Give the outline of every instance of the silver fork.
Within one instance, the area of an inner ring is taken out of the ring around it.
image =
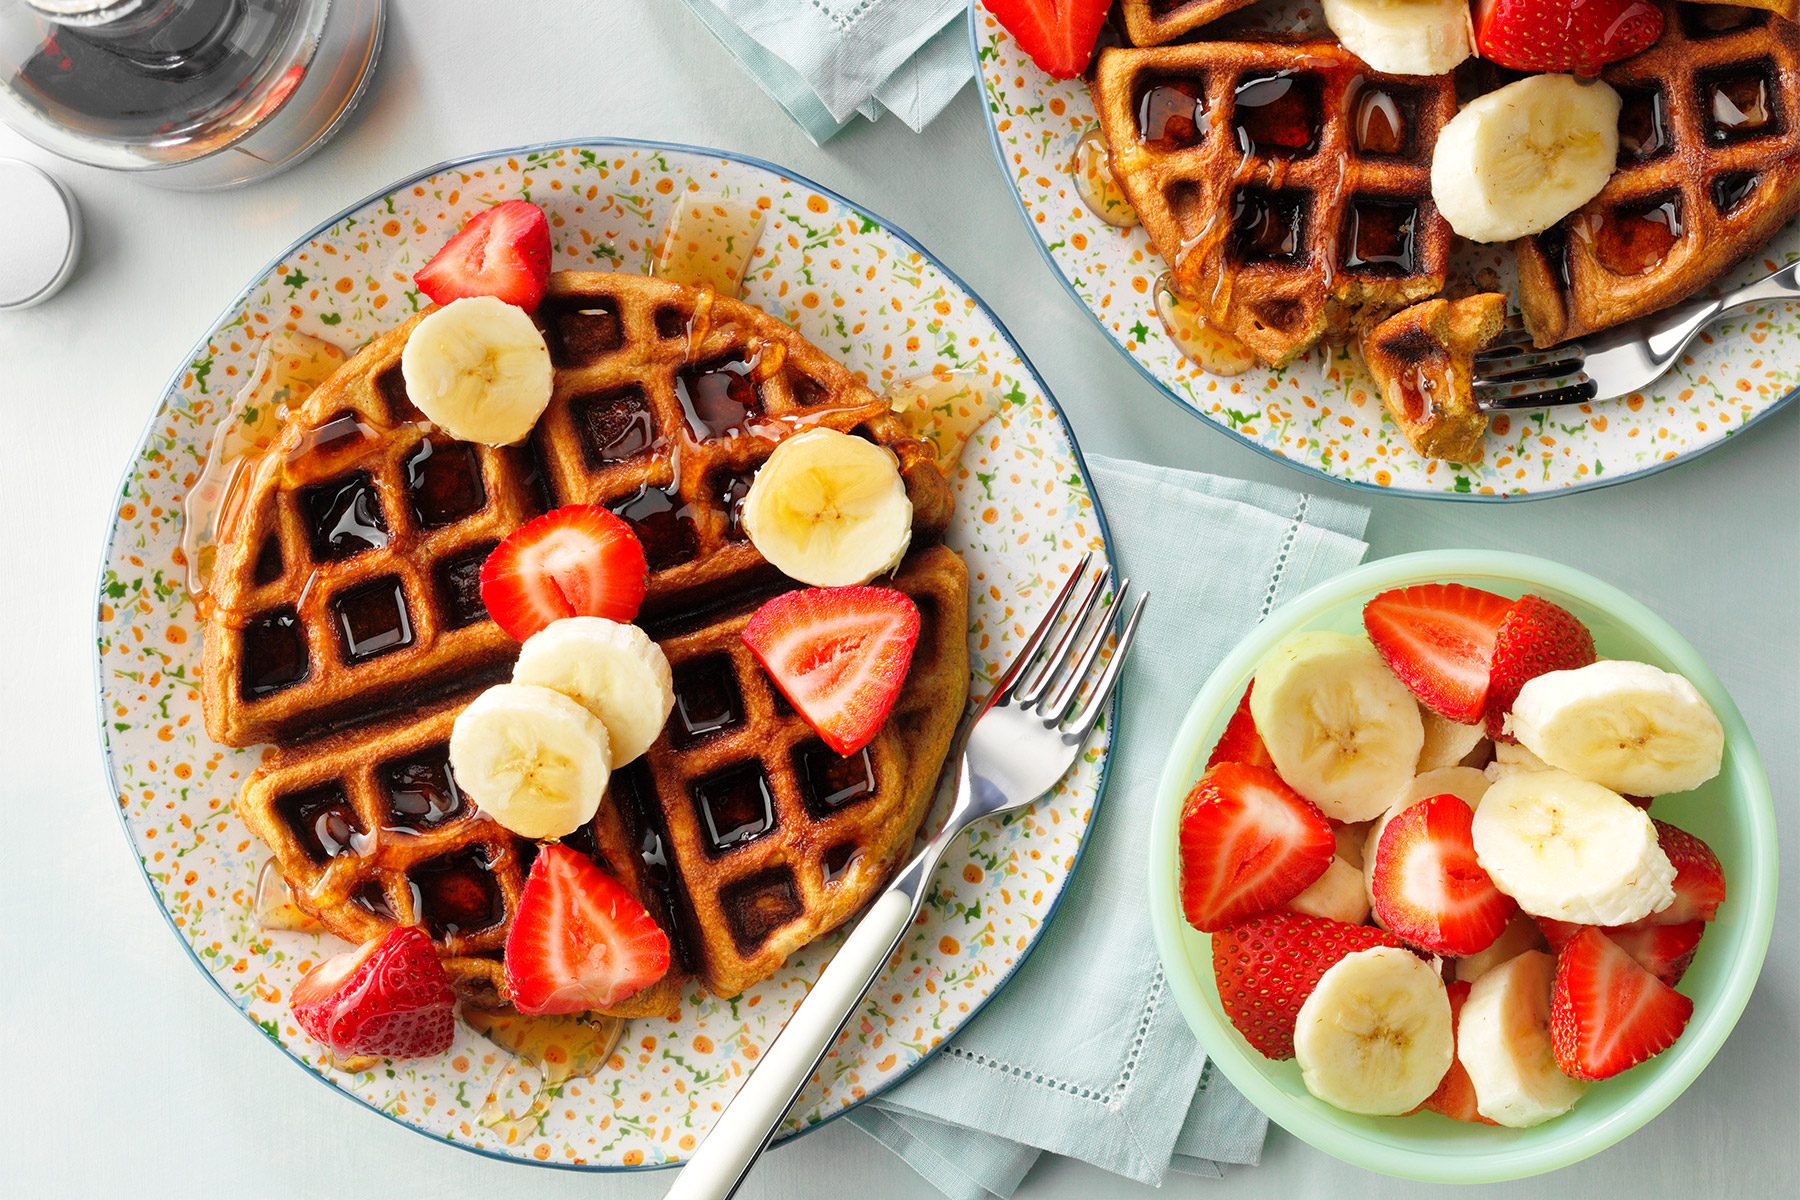
[[[1474,387],[1477,406],[1486,412],[1530,409],[1617,399],[1645,389],[1667,372],[1700,331],[1726,312],[1747,305],[1783,300],[1800,300],[1800,265],[1799,261],[1722,297],[1696,299],[1634,323],[1544,349],[1535,348],[1521,322],[1511,320],[1501,338],[1476,357]]]
[[[668,1200],[725,1200],[735,1193],[828,1049],[898,945],[922,906],[930,876],[949,846],[975,821],[1027,806],[1049,792],[1068,770],[1108,703],[1149,596],[1141,596],[1120,626],[1118,619],[1130,580],[1106,596],[1111,571],[1100,566],[1070,609],[1070,600],[1089,573],[1091,555],[1084,556],[1059,590],[1048,611],[973,718],[963,748],[954,755],[958,794],[944,827],[872,903],[719,1118],[667,1193]],[[1113,630],[1115,652],[1086,689],[1086,701],[1076,706]],[[1066,609],[1067,617],[1049,650],[1044,650]]]

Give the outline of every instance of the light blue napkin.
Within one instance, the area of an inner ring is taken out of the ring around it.
[[[1079,867],[1040,943],[1001,995],[915,1076],[849,1116],[953,1200],[1008,1198],[1042,1151],[1067,1155],[1141,1182],[1160,1185],[1170,1170],[1218,1178],[1222,1164],[1255,1164],[1260,1156],[1266,1120],[1209,1065],[1164,982],[1143,900],[1150,807],[1168,748],[1190,700],[1223,656],[1278,604],[1360,562],[1368,512],[1348,503],[1264,485],[1090,456],[1120,570],[1153,596],[1122,681],[1122,710],[1109,781]]]
[[[710,31],[817,144],[828,140],[858,115],[873,120],[890,111],[917,132],[934,119],[973,75],[962,19],[967,0],[685,0]]]

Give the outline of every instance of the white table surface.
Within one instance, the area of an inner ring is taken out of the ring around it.
[[[95,749],[91,628],[95,568],[118,476],[166,379],[213,317],[264,264],[323,217],[419,166],[477,151],[560,137],[619,135],[719,146],[787,164],[913,232],[995,307],[1060,399],[1087,449],[1349,496],[1349,492],[1278,465],[1177,411],[1140,379],[1049,275],[998,172],[972,87],[923,137],[890,120],[814,148],[680,4],[667,0],[500,4],[463,0],[395,0],[382,69],[359,120],[320,155],[278,180],[229,194],[183,195],[55,160],[0,128],[0,152],[54,167],[83,204],[88,240],[76,279],[48,305],[0,317],[0,555],[5,581],[0,725],[9,751],[0,781],[8,864],[0,871],[6,978],[0,987],[0,1193],[7,1196],[586,1197],[653,1198],[668,1186],[667,1175],[579,1175],[493,1162],[437,1144],[359,1109],[281,1059],[202,979],[154,909],[121,835]],[[1592,494],[1503,507],[1377,499],[1370,527],[1371,555],[1466,545],[1534,552],[1576,564],[1635,593],[1688,634],[1735,694],[1766,757],[1786,840],[1782,911],[1800,908],[1800,621],[1800,411],[1792,408],[1708,457],[1653,478]],[[1660,1119],[1613,1150],[1548,1180],[1488,1190],[1494,1194],[1624,1198],[1783,1195],[1800,1175],[1800,925],[1784,920],[1742,1024],[1702,1079]],[[850,1180],[866,1200],[923,1200],[936,1194],[861,1132],[839,1122],[771,1154],[744,1192],[746,1197],[836,1196]],[[1259,1169],[1233,1169],[1222,1183],[1172,1176],[1167,1192],[1204,1197],[1415,1197],[1428,1191],[1341,1165],[1276,1130]],[[1023,1184],[1025,1200],[1151,1195],[1084,1166],[1046,1160]]]

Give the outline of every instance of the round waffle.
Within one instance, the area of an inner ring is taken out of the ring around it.
[[[464,997],[493,1004],[506,999],[500,956],[535,846],[508,833],[462,796],[447,761],[451,723],[480,687],[505,677],[519,648],[485,613],[478,569],[497,541],[538,513],[565,503],[601,503],[634,525],[651,569],[642,623],[663,646],[675,671],[676,713],[646,757],[617,771],[595,821],[567,839],[632,889],[672,938],[677,964],[666,979],[610,1011],[618,1017],[673,1013],[687,975],[728,996],[773,972],[793,952],[843,921],[881,887],[915,839],[967,695],[967,575],[959,556],[939,544],[953,501],[930,447],[912,438],[884,401],[784,323],[734,299],[638,275],[559,273],[537,314],[556,366],[553,400],[524,444],[500,449],[457,442],[434,430],[406,397],[398,359],[415,318],[358,352],[301,405],[225,504],[206,619],[203,693],[209,732],[227,744],[278,743],[235,801],[242,818],[269,848],[298,905],[339,936],[363,942],[398,924],[419,924],[433,937]],[[818,425],[866,437],[894,451],[913,506],[913,550],[890,581],[920,604],[921,638],[895,711],[868,748],[846,759],[831,753],[774,691],[739,636],[757,602],[794,585],[763,560],[742,531],[737,512],[755,470],[782,438]]]

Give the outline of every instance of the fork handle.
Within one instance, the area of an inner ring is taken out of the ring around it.
[[[927,880],[951,837],[961,829],[947,827],[903,869],[890,886],[874,901],[791,1016],[666,1193],[666,1200],[728,1200],[737,1190],[836,1037],[891,956],[921,906]]]

